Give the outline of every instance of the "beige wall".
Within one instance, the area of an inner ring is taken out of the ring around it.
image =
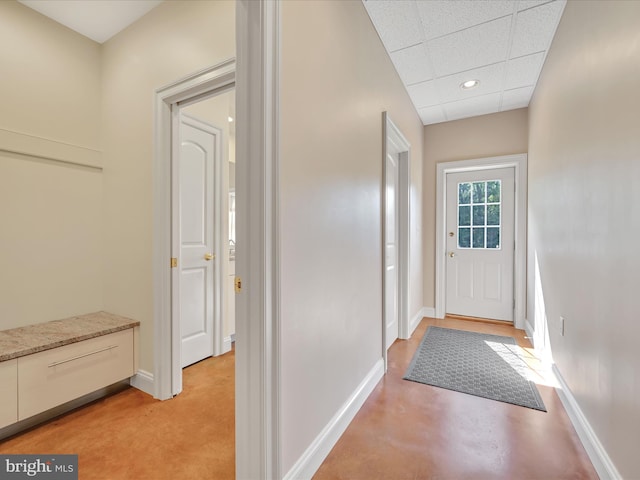
[[[509,111],[432,125],[424,126],[424,218],[423,222],[424,228],[424,301],[426,307],[435,307],[435,242],[436,194],[436,163],[522,153],[527,153],[528,129],[527,108]]]
[[[530,287],[536,287],[531,293],[529,319],[535,319],[536,337],[547,329],[554,360],[595,432],[623,478],[640,478],[640,463],[637,452],[640,428],[640,359],[637,342],[640,335],[638,290],[640,266],[637,240],[640,236],[640,61],[640,2],[613,1],[571,2],[567,4],[530,107],[529,166],[529,209]],[[564,337],[559,333],[559,318],[562,314],[566,320]]]
[[[422,125],[375,31],[361,2],[308,2],[282,2],[281,129],[281,289],[282,357],[281,361],[283,472],[287,472],[355,390],[382,355],[382,317],[381,308],[382,278],[381,238],[382,112],[386,110],[411,143],[411,199],[412,217],[411,250],[412,259],[410,308],[412,317],[422,306],[421,243]]]
[[[0,111],[0,128],[94,149],[99,148],[100,64],[100,45],[30,9],[14,1],[1,1],[0,6],[0,91],[2,95],[2,107]]]
[[[52,151],[72,152],[73,159],[82,162],[99,157],[100,55],[99,45],[16,2],[2,1],[0,5],[0,92],[2,103],[0,110],[0,239],[0,330],[96,311],[102,309],[102,173],[97,169],[73,166],[33,156],[35,151],[46,156]],[[8,139],[18,140],[22,151],[33,155],[18,155],[5,151],[11,148]]]
[[[153,373],[153,332],[152,211],[152,157],[154,110],[154,90],[187,75],[235,56],[235,4],[230,1],[166,1],[130,27],[103,45],[102,73],[103,77],[102,115],[103,127],[105,199],[104,308],[114,313],[130,316],[141,321],[141,348],[140,369]]]

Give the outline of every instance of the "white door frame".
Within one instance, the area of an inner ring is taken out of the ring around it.
[[[242,279],[242,289],[236,298],[236,478],[243,479],[282,479],[280,443],[280,302],[279,141],[280,2],[276,0],[237,0],[236,8],[237,87],[236,162],[236,275]]]
[[[167,399],[172,397],[171,361],[167,352],[171,352],[171,269],[170,212],[171,104],[226,86],[236,85],[237,148],[236,153],[238,167],[236,173],[237,215],[236,275],[242,279],[242,290],[236,297],[236,395],[236,478],[281,478],[279,375],[280,370],[279,289],[278,165],[279,157],[279,44],[280,6],[278,1],[237,0],[236,5],[236,47],[237,63],[231,59],[156,91],[153,178],[153,228],[154,356],[154,386],[156,398]]]
[[[171,207],[179,203],[178,190],[172,187],[172,180],[177,174],[177,164],[171,159],[178,154],[177,133],[179,129],[179,105],[193,103],[215,92],[222,92],[233,88],[235,81],[235,59],[229,59],[219,64],[191,75],[157,90],[155,97],[155,142],[153,172],[154,200],[153,260],[154,274],[154,369],[155,397],[164,400],[170,398],[182,390],[182,370],[180,360],[181,343],[179,319],[179,302],[176,297],[179,291],[179,268],[171,268],[170,259],[175,257],[180,263],[180,244],[175,238],[175,230],[171,225],[176,225],[178,210]],[[220,172],[216,171],[217,181],[221,180]],[[221,258],[220,252],[216,251],[217,258]],[[217,208],[222,207],[219,201]]]
[[[526,239],[527,217],[527,154],[512,155],[465,160],[450,162],[441,162],[436,165],[437,171],[436,196],[436,284],[435,313],[437,318],[444,318],[446,301],[446,174],[453,173],[511,167],[515,168],[515,222],[514,227],[515,241],[514,264],[514,327],[525,330],[526,316]]]
[[[386,370],[387,361],[386,332],[387,321],[386,317],[385,298],[386,287],[385,274],[386,269],[385,254],[386,224],[385,220],[386,202],[386,167],[387,146],[391,141],[400,148],[398,167],[398,189],[397,193],[398,203],[398,223],[397,256],[398,284],[398,338],[405,339],[410,338],[409,325],[409,296],[410,234],[409,229],[410,207],[410,144],[392,120],[387,112],[383,112],[383,142],[382,185],[382,301],[383,320],[382,325],[382,347]]]

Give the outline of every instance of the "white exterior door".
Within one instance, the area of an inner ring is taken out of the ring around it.
[[[513,321],[514,300],[513,287],[515,237],[514,232],[514,167],[457,173],[447,173],[446,178],[446,248],[446,313],[499,320]]]
[[[214,354],[214,264],[216,260],[213,254],[214,250],[214,170],[220,135],[217,129],[191,118],[183,116],[180,121],[180,142],[178,174],[179,178],[180,240],[180,284],[179,303],[181,350],[181,364],[183,368]]]
[[[385,234],[384,242],[385,248],[385,311],[386,333],[386,348],[388,349],[398,337],[398,250],[398,189],[399,167],[399,153],[390,147],[386,153],[385,170]]]

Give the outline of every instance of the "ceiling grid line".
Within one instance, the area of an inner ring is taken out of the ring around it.
[[[416,3],[416,7],[414,9],[417,14],[421,27],[423,38],[424,47],[427,53],[426,61],[431,71],[434,72],[434,77],[432,81],[434,82],[434,88],[438,97],[441,98],[441,93],[437,81],[437,75],[435,67],[433,64],[433,62],[426,33],[426,28],[422,19]],[[448,121],[446,113],[442,105],[434,105],[427,108],[435,109],[436,107],[439,112],[440,116],[444,121]]]
[[[509,65],[511,56],[511,52],[513,43],[513,37],[515,33],[517,19],[518,9],[517,10],[518,4],[514,2],[513,9],[508,48],[504,71],[503,72],[502,86],[499,105],[499,110],[502,110],[504,94],[506,87],[506,83],[509,70]]]

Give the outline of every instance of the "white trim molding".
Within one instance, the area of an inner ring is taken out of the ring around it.
[[[284,476],[284,480],[302,480],[311,479],[322,463],[374,389],[384,374],[384,359],[379,359],[361,383],[354,391],[329,422],[302,455],[288,473]]]
[[[600,479],[605,480],[621,480],[622,478],[591,426],[561,374],[556,364],[552,364],[552,371],[559,386],[556,390],[565,409]]]
[[[436,316],[435,309],[434,307],[423,307],[422,310],[422,316],[424,317],[437,318]]]
[[[236,275],[241,279],[242,287],[236,299],[236,479],[281,479],[280,426],[280,309],[279,176],[279,117],[280,1],[238,0],[236,4],[236,45],[238,58],[236,92],[236,154],[237,158],[236,185],[237,214]]]
[[[525,319],[523,323],[525,332],[533,347],[535,348],[535,341],[534,330],[531,324],[528,319]]]
[[[172,212],[172,191],[171,187],[172,169],[172,123],[178,111],[177,105],[181,102],[187,102],[211,93],[223,91],[233,87],[235,80],[236,59],[230,59],[195,73],[159,89],[155,92],[155,119],[153,175],[153,276],[154,318],[154,372],[155,386],[154,397],[163,400],[168,399],[181,390],[181,370],[178,359],[173,358],[172,352],[179,352],[179,335],[174,335],[174,327],[172,305],[172,285],[177,282],[178,268],[170,268],[170,257],[179,258],[179,245],[174,245],[171,238]]]
[[[420,323],[424,317],[428,317],[433,318],[435,317],[435,309],[432,307],[422,307],[418,312],[411,320],[409,324],[409,335],[407,338],[411,337]]]
[[[381,254],[382,284],[382,346],[385,365],[387,364],[387,349],[386,326],[388,322],[386,316],[386,226],[386,161],[388,153],[392,151],[398,153],[397,216],[398,231],[396,264],[398,275],[397,287],[398,299],[398,338],[405,339],[410,338],[409,325],[409,285],[410,277],[409,273],[410,257],[410,163],[411,145],[385,110],[382,114],[383,126],[383,141],[381,199],[382,250]]]
[[[0,128],[0,152],[5,152],[19,155],[22,158],[32,158],[49,161],[57,163],[68,164],[85,167],[102,171],[102,152],[95,149],[57,141],[37,136]]]
[[[222,349],[220,354],[224,354],[229,352],[230,351],[231,351],[233,341],[231,336],[224,337]]]
[[[130,385],[135,388],[144,392],[154,397],[155,392],[155,388],[154,377],[152,373],[142,370],[138,370],[134,376],[130,378]]]
[[[526,301],[526,244],[527,222],[527,153],[503,156],[482,158],[450,162],[441,162],[437,164],[436,205],[436,293],[435,318],[444,318],[446,311],[446,269],[445,256],[446,234],[446,174],[451,173],[512,167],[515,169],[515,182],[516,186],[515,201],[515,241],[514,264],[514,297],[515,301],[514,316],[514,327],[521,329],[525,329]]]

